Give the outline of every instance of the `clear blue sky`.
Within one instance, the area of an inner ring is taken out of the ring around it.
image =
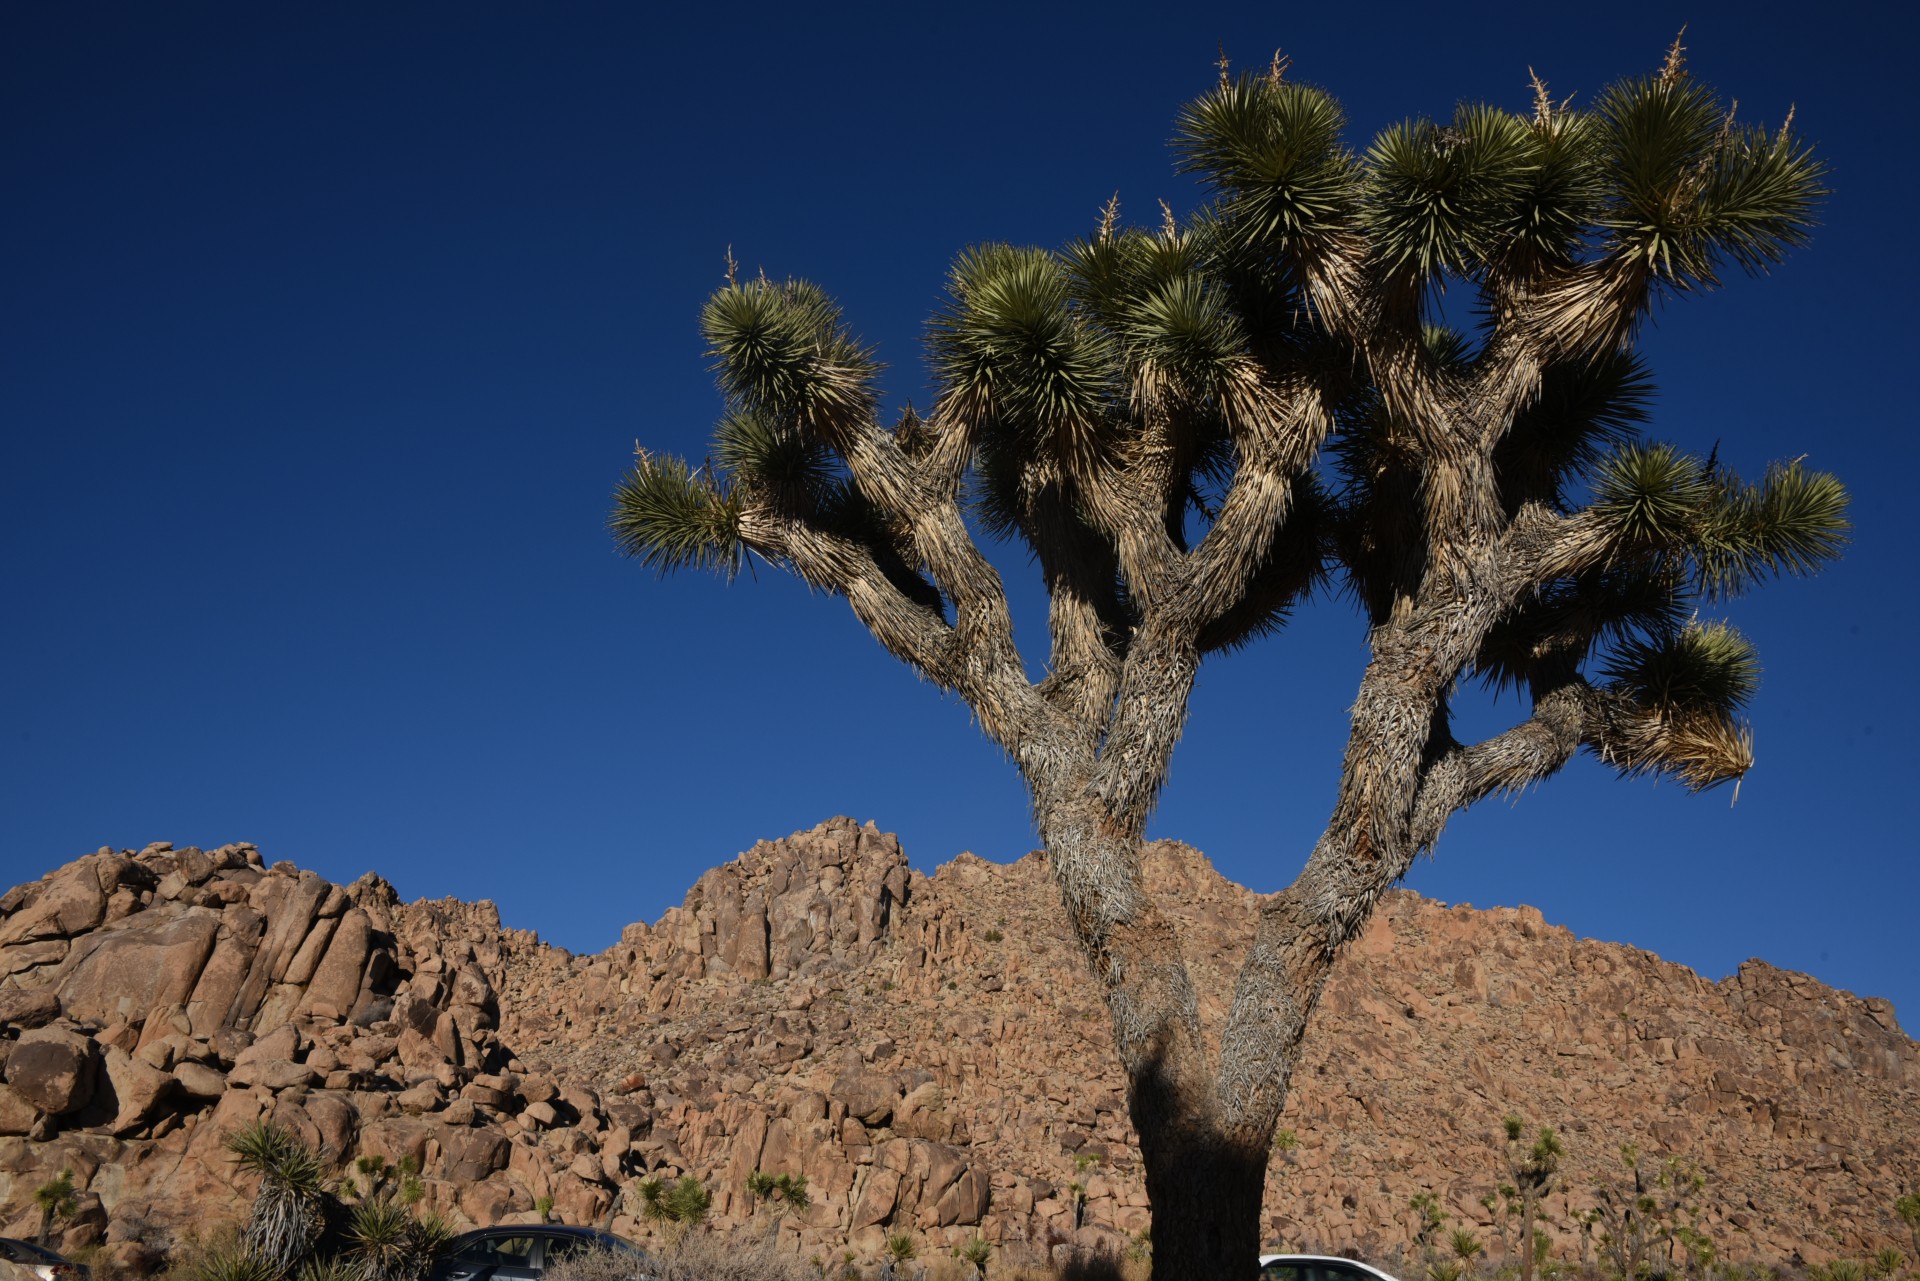
[[[678,901],[698,873],[750,844],[845,812],[898,832],[923,869],[966,849],[1008,860],[1032,845],[1023,788],[965,713],[885,657],[840,604],[781,577],[657,580],[614,554],[603,522],[634,440],[699,456],[717,405],[694,320],[730,245],[745,265],[819,280],[891,364],[890,393],[926,402],[917,339],[954,251],[982,238],[1051,245],[1088,228],[1113,190],[1139,220],[1195,200],[1167,152],[1174,110],[1212,78],[1217,41],[1244,66],[1280,47],[1350,106],[1357,142],[1401,115],[1446,112],[1462,96],[1524,106],[1528,66],[1585,100],[1615,75],[1651,69],[1683,21],[1695,72],[1740,99],[1741,117],[1778,121],[1792,102],[1834,169],[1825,225],[1779,272],[1665,309],[1646,343],[1663,386],[1654,432],[1752,471],[1801,452],[1854,487],[1856,546],[1818,581],[1781,583],[1728,611],[1760,644],[1767,680],[1754,708],[1760,761],[1738,798],[1622,781],[1584,760],[1531,795],[1459,818],[1411,884],[1444,900],[1532,905],[1581,934],[1633,943],[1719,978],[1752,954],[1896,1004],[1916,1027],[1913,635],[1913,256],[1906,29],[1868,18],[1883,6],[1180,6],[1164,4],[900,6],[14,4],[0,20],[0,417],[8,445],[0,476],[0,882],[11,884],[100,845],[246,841],[342,880],[376,868],[409,896],[493,897],[509,922],[583,952]],[[1346,708],[1365,654],[1358,620],[1331,602],[1258,651],[1209,665],[1154,833],[1186,839],[1259,890],[1290,880],[1331,805]],[[1033,580],[1014,556],[1024,619],[1037,620]],[[1520,712],[1511,701],[1467,714],[1484,729]]]

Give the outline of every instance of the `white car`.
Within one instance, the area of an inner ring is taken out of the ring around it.
[[[1260,1260],[1260,1281],[1399,1281],[1394,1276],[1370,1265],[1354,1260],[1330,1256],[1291,1254],[1262,1254]]]

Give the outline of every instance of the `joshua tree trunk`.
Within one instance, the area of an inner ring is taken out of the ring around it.
[[[1175,1118],[1159,1117],[1142,1123],[1141,1088],[1135,1085],[1133,1114],[1140,1135],[1153,1214],[1153,1274],[1155,1278],[1244,1278],[1253,1276],[1261,1242],[1260,1215],[1268,1156],[1264,1147],[1252,1151],[1220,1135],[1184,1130]]]
[[[1521,1281],[1533,1281],[1534,1271],[1534,1254],[1533,1225],[1535,1216],[1536,1190],[1530,1186],[1522,1187],[1521,1240]]]

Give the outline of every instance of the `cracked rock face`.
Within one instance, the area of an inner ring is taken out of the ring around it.
[[[1059,1244],[1122,1240],[1150,1222],[1138,1154],[1098,992],[1068,934],[1041,855],[998,866],[964,854],[929,877],[912,870],[893,836],[841,819],[752,849],[701,877],[681,904],[597,955],[576,957],[502,924],[492,903],[402,902],[374,875],[344,887],[244,846],[97,852],[0,896],[0,1235],[37,1231],[32,1189],[68,1168],[85,1194],[65,1246],[103,1241],[116,1261],[151,1267],[181,1230],[246,1213],[223,1138],[258,1118],[289,1126],[336,1163],[364,1153],[420,1162],[430,1206],[460,1225],[532,1219],[548,1197],[556,1219],[646,1236],[631,1189],[638,1179],[692,1174],[709,1184],[718,1222],[770,1224],[799,1253],[878,1255],[889,1232],[909,1231],[939,1253],[980,1233],[1009,1264],[1039,1260]],[[1297,1070],[1265,1198],[1267,1240],[1290,1247],[1382,1254],[1410,1243],[1410,1196],[1431,1191],[1451,1220],[1502,1248],[1481,1198],[1501,1181],[1500,1118],[1511,1112],[1561,1131],[1569,1154],[1549,1203],[1558,1250],[1579,1257],[1570,1230],[1596,1182],[1618,1174],[1620,1144],[1695,1161],[1708,1173],[1700,1220],[1726,1260],[1811,1261],[1909,1244],[1891,1203],[1920,1179],[1920,1054],[1884,1001],[1862,1000],[1755,961],[1717,984],[1629,947],[1576,939],[1529,909],[1454,909],[1396,891],[1336,968]],[[1180,923],[1206,1022],[1218,1032],[1257,901],[1185,846],[1152,846],[1147,881]],[[805,1210],[752,1200],[745,1181],[753,1171],[806,1176]]]

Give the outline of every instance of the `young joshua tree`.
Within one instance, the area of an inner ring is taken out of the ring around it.
[[[1696,790],[1740,778],[1753,760],[1740,709],[1757,682],[1754,651],[1735,629],[1697,614],[1777,574],[1811,572],[1843,545],[1845,491],[1797,462],[1771,466],[1760,481],[1638,435],[1653,385],[1633,341],[1654,302],[1708,289],[1728,266],[1761,271],[1804,240],[1822,194],[1820,166],[1793,133],[1745,124],[1684,70],[1677,47],[1657,74],[1622,81],[1579,110],[1535,87],[1530,111],[1476,105],[1391,127],[1356,155],[1333,97],[1284,73],[1227,76],[1179,115],[1177,155],[1213,197],[1188,219],[1128,228],[1111,204],[1094,233],[1057,250],[982,244],[959,255],[929,340],[937,401],[883,425],[877,363],[814,284],[729,277],[701,318],[727,405],[706,467],[642,450],[616,492],[612,528],[620,548],[658,570],[734,570],[756,556],[843,598],[886,650],[965,702],[1022,773],[1068,918],[1104,990],[1145,1164],[1159,1278],[1251,1275],[1268,1150],[1304,1030],[1337,953],[1455,812],[1549,777],[1584,747],[1626,775],[1665,774]],[[1142,883],[1141,842],[1205,657],[1265,638],[1330,577],[1361,607],[1369,641],[1331,818],[1291,886],[1266,898],[1216,1053],[1202,1034],[1179,936]],[[1051,596],[1045,679],[1029,681],[986,535],[1029,551]],[[1454,739],[1448,706],[1468,678],[1520,692],[1527,708],[1510,728],[1478,743]],[[1438,324],[1441,289],[1471,291],[1470,329]]]
[[[320,1155],[294,1131],[270,1121],[254,1121],[228,1136],[224,1146],[234,1155],[241,1169],[260,1178],[244,1234],[246,1244],[278,1277],[285,1277],[311,1252],[325,1230],[326,1166]]]
[[[33,1194],[33,1199],[41,1217],[35,1243],[43,1248],[47,1247],[55,1224],[72,1216],[79,1206],[80,1196],[75,1184],[72,1170],[64,1168],[59,1176],[36,1187]]]
[[[1541,1127],[1530,1144],[1525,1135],[1525,1122],[1519,1116],[1509,1115],[1503,1119],[1506,1164],[1520,1197],[1521,1281],[1533,1281],[1535,1256],[1534,1221],[1558,1170],[1565,1149],[1551,1127]]]

